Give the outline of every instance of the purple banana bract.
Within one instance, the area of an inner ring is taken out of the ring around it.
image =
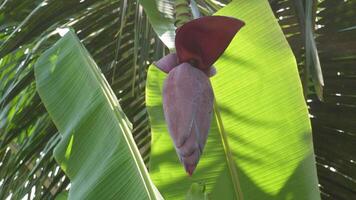
[[[210,125],[214,97],[210,82],[207,76],[200,70],[191,66],[189,63],[182,63],[170,71],[168,76],[164,84],[163,93],[163,103],[164,113],[168,128],[180,160],[184,165],[186,171],[191,175],[195,168],[202,153],[207,137]]]
[[[164,114],[168,129],[180,161],[184,166],[186,172],[190,175],[192,175],[196,167],[203,152],[204,147],[207,140],[213,109],[214,96],[211,84],[209,78],[216,74],[216,69],[212,65],[225,50],[237,32],[244,24],[242,21],[227,17],[217,16],[203,17],[189,22],[180,27],[177,31],[176,40],[175,39],[177,52],[170,54],[157,61],[155,65],[164,72],[169,74],[164,83],[163,92],[163,106]]]

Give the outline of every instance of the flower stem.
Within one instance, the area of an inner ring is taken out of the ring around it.
[[[215,99],[214,100],[214,112],[219,130],[219,131],[223,145],[226,158],[228,167],[230,172],[231,177],[234,187],[235,194],[237,199],[239,200],[243,200],[243,196],[239,180],[237,172],[233,158],[230,147],[229,146],[227,137],[226,133],[224,129],[223,123],[217,103]]]

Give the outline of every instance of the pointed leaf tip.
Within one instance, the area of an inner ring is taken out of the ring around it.
[[[194,165],[185,165],[185,170],[189,176],[192,176],[195,170],[196,166]]]

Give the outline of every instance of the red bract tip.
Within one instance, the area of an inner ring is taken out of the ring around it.
[[[222,54],[228,46],[235,35],[244,25],[244,22],[234,18],[221,16],[207,16],[209,17],[204,17],[193,20],[185,24],[178,29],[175,40],[176,50],[179,61],[179,63],[188,62],[194,66],[202,70],[208,69]]]
[[[196,167],[195,165],[187,165],[189,166],[185,166],[185,169],[189,176],[193,176],[192,175]]]

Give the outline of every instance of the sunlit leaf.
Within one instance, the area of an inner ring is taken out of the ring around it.
[[[192,178],[188,177],[178,160],[168,133],[162,110],[162,85],[166,75],[152,65],[149,70],[146,95],[152,131],[151,177],[165,198],[170,199],[181,199],[184,194],[193,182],[202,182],[206,184],[206,188],[212,199],[284,199],[306,199],[315,200],[320,199],[317,181],[314,156],[311,139],[311,131],[310,124],[294,56],[266,0],[255,0],[251,1],[235,0],[216,14],[235,17],[245,21],[246,25],[237,35],[221,58],[215,63],[218,73],[211,79],[217,103],[217,113],[222,116],[213,122],[207,144],[200,162]],[[226,136],[230,148],[221,143]],[[235,165],[228,165],[232,159]],[[237,177],[232,175],[236,169]]]

